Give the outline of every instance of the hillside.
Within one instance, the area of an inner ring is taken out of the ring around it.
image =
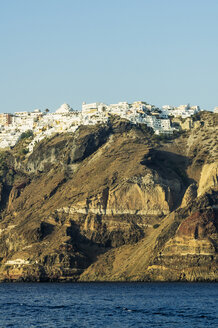
[[[94,126],[82,126],[74,133],[59,134],[41,141],[30,154],[23,151],[29,142],[28,138],[20,141],[12,150],[0,153],[0,202],[1,210],[0,233],[0,281],[74,281],[135,280],[146,281],[159,280],[163,281],[186,280],[190,281],[207,280],[213,281],[218,279],[217,271],[218,187],[217,114],[202,112],[192,120],[193,128],[174,135],[168,138],[158,137],[144,125],[134,125],[127,121],[112,117],[108,123]]]

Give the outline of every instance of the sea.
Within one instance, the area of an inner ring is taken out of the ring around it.
[[[218,285],[215,283],[0,283],[0,328],[8,327],[49,328],[59,327],[63,328],[100,327],[126,328],[130,327],[143,328],[153,327],[170,328],[194,327],[199,328],[218,327]]]

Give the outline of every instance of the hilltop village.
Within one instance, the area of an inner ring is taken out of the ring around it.
[[[200,111],[200,106],[183,105],[176,107],[165,105],[161,109],[142,101],[138,101],[131,104],[124,102],[108,105],[96,102],[87,104],[83,102],[81,111],[73,110],[68,104],[64,104],[53,113],[50,113],[48,109],[42,112],[38,108],[31,112],[26,111],[20,112],[15,112],[14,114],[4,113],[0,114],[0,148],[4,148],[13,147],[27,130],[33,136],[32,140],[28,147],[28,151],[31,153],[36,143],[46,137],[49,137],[56,133],[69,132],[73,132],[81,125],[93,125],[106,122],[111,115],[117,115],[132,122],[134,124],[140,123],[145,124],[153,129],[155,134],[171,134],[178,129],[178,124],[173,124],[173,118],[177,117],[182,119],[190,117]],[[217,108],[213,110],[216,112]]]

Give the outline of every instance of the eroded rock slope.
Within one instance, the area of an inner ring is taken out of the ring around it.
[[[0,163],[0,198],[1,204],[0,241],[0,280],[46,281],[135,280],[217,280],[217,139],[217,115],[209,113],[202,113],[193,119],[193,128],[169,138],[161,138],[153,135],[150,129],[145,126],[136,126],[126,121],[113,118],[106,125],[80,127],[74,134],[60,134],[39,143],[31,154],[21,155],[24,141],[8,152],[1,152]]]

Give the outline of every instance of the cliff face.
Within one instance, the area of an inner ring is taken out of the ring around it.
[[[1,202],[0,245],[0,280],[29,280],[33,281],[58,280],[216,280],[217,238],[217,145],[216,139],[217,115],[203,112],[192,129],[175,138],[163,140],[153,135],[149,129],[144,126],[134,126],[130,123],[113,117],[107,125],[82,127],[73,134],[57,135],[48,140],[44,140],[35,147],[33,153],[22,158],[17,157],[19,145],[9,153],[2,153],[0,160],[1,168],[0,188]]]

